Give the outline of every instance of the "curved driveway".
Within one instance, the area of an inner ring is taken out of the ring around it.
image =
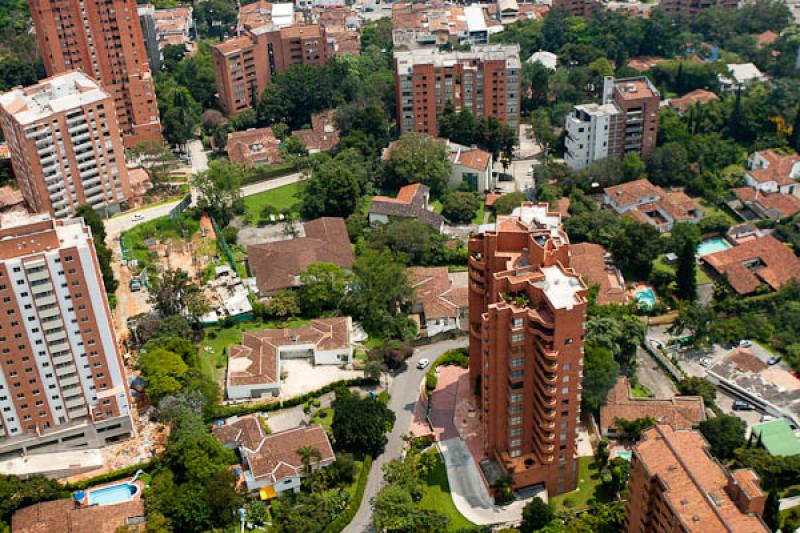
[[[423,379],[427,370],[416,369],[416,362],[423,358],[433,361],[440,355],[449,349],[466,347],[468,342],[465,337],[457,340],[444,341],[418,348],[407,362],[408,369],[395,376],[390,386],[390,397],[389,406],[396,415],[396,421],[383,453],[374,460],[369,475],[364,495],[358,511],[352,522],[344,529],[344,533],[360,533],[372,531],[371,514],[371,500],[383,486],[382,466],[392,460],[400,457],[403,449],[404,443],[401,437],[408,432]]]

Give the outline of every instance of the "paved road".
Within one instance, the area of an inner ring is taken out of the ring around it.
[[[178,203],[178,201],[174,201],[147,208],[140,209],[127,214],[123,214],[104,221],[109,242],[118,237],[122,232],[127,231],[139,224],[167,215]],[[244,186],[241,190],[243,196],[248,196],[300,181],[303,176],[301,173],[294,173],[289,175],[273,179]]]
[[[677,392],[675,385],[668,375],[664,372],[655,359],[642,347],[638,347],[636,354],[636,375],[639,382],[652,392],[656,398],[672,398]]]
[[[413,414],[419,392],[426,370],[420,370],[416,368],[416,362],[423,358],[433,360],[447,350],[467,346],[467,339],[458,339],[450,341],[444,341],[417,349],[414,354],[408,361],[408,369],[395,377],[390,386],[390,399],[389,406],[396,415],[396,421],[383,453],[374,460],[367,482],[365,493],[359,509],[352,522],[345,528],[344,533],[359,533],[372,531],[371,516],[371,500],[376,495],[383,485],[382,466],[392,460],[400,457],[404,446],[402,435],[407,434]]]

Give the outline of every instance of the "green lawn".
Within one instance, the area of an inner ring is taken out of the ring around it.
[[[483,223],[484,215],[484,204],[485,203],[481,202],[480,207],[472,221],[472,224],[481,224]]]
[[[647,398],[651,397],[651,393],[648,388],[638,382],[631,390],[633,397],[640,398]]]
[[[443,206],[442,202],[441,201],[437,199],[430,202],[430,206],[433,207],[433,208],[435,212],[440,214],[442,210]]]
[[[449,485],[447,477],[446,468],[442,459],[438,452],[433,452],[437,455],[437,460],[427,477],[425,493],[420,503],[422,508],[438,511],[448,517],[450,521],[449,529],[451,532],[475,526],[465,518],[456,508],[451,497]]]
[[[662,270],[670,273],[674,275],[675,273],[675,268],[673,265],[665,263],[665,256],[662,254],[655,259],[653,266],[654,270]],[[699,264],[696,267],[696,280],[698,285],[711,284],[712,280]]]
[[[229,328],[213,327],[206,329],[204,338],[199,347],[200,361],[200,366],[203,373],[215,380],[217,379],[217,368],[222,368],[225,363],[225,349],[231,345],[241,342],[241,331],[248,331],[281,327],[296,327],[306,324],[308,320],[295,319],[279,324],[275,321],[264,322],[256,321],[242,323]],[[210,351],[205,350],[206,346],[210,347]]]
[[[324,429],[329,430],[331,426],[334,416],[334,410],[331,408],[322,408],[315,412],[312,419],[312,423],[320,424]]]
[[[570,511],[575,511],[587,508],[594,502],[605,502],[610,501],[611,497],[604,490],[601,483],[600,473],[593,457],[579,457],[579,471],[578,490],[551,497],[550,501],[556,512],[572,510]]]
[[[283,212],[298,212],[300,200],[297,195],[298,189],[298,184],[289,184],[287,185],[245,197],[244,200],[246,215],[254,221],[258,220],[264,207],[268,205]]]
[[[723,217],[728,220],[731,224],[737,224],[739,221],[735,218],[728,212],[716,206],[705,199],[701,198],[698,202],[706,209],[706,216],[712,215],[719,215]]]

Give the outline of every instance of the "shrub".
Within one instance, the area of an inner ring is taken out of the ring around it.
[[[433,391],[436,387],[438,382],[438,378],[434,372],[428,372],[426,375],[426,389],[429,393]]]
[[[313,407],[317,407],[317,408],[321,406],[321,404],[320,400],[315,398],[316,399],[311,400],[311,404]]]
[[[355,516],[363,498],[369,473],[372,463],[372,455],[366,455],[363,462],[359,475],[354,496],[349,500],[347,508],[330,523],[325,528],[323,533],[338,533],[348,526]]]

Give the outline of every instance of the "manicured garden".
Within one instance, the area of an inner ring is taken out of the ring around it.
[[[457,531],[475,526],[463,516],[454,505],[451,494],[445,465],[440,455],[436,452],[437,458],[435,463],[424,480],[426,484],[425,493],[420,503],[421,508],[437,511],[450,518],[449,531]]]
[[[611,501],[611,495],[607,494],[603,486],[599,469],[594,457],[579,457],[579,469],[578,486],[577,490],[563,494],[551,497],[550,502],[553,506],[556,512],[565,511],[576,511],[588,508],[595,503],[603,503]]]
[[[299,209],[300,199],[297,194],[299,185],[294,183],[245,197],[244,199],[245,211],[245,217],[255,222],[262,218],[261,214],[265,207],[269,206],[280,213],[297,213]]]

